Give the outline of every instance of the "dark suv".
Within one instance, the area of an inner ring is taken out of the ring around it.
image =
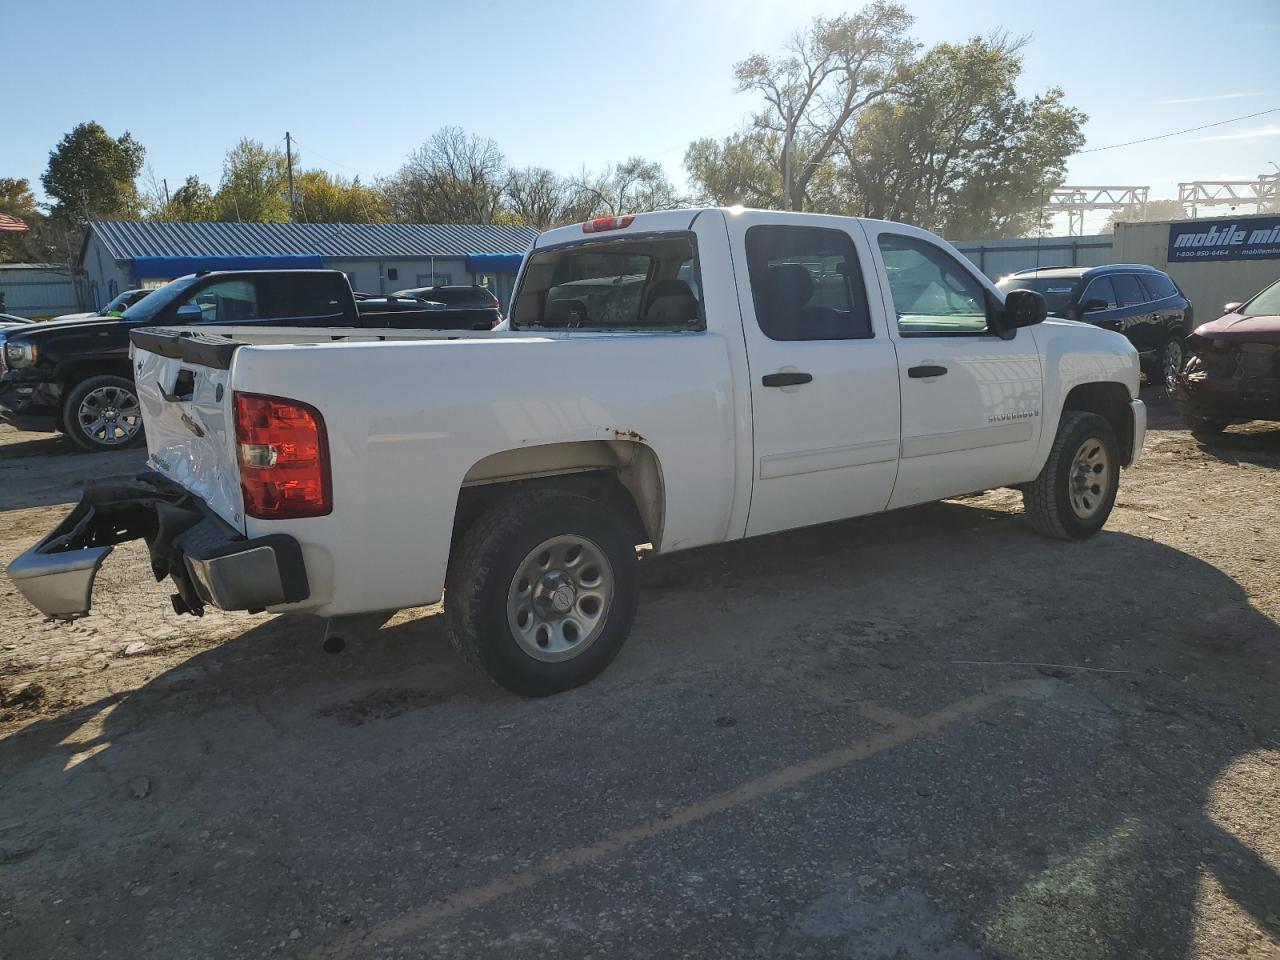
[[[1049,315],[1081,321],[1119,332],[1126,336],[1137,350],[1149,382],[1167,384],[1181,369],[1185,354],[1184,339],[1192,331],[1193,307],[1168,275],[1150,266],[1137,264],[1112,264],[1095,267],[1048,267],[1020,271],[1001,278],[996,285],[1003,292],[1019,289],[1035,290],[1046,298]]]
[[[395,291],[393,297],[409,297],[432,302],[441,303],[453,308],[477,308],[496,309],[500,308],[500,303],[496,296],[487,288],[479,285],[438,285],[430,287],[422,287]]]

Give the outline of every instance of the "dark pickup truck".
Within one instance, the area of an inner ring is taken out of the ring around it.
[[[143,436],[140,410],[130,371],[129,332],[141,326],[201,324],[447,330],[489,330],[501,319],[496,309],[456,309],[421,301],[376,297],[357,302],[343,273],[328,270],[210,271],[179,278],[147,295],[119,316],[29,325],[7,332],[0,358],[0,420],[26,430],[58,430],[86,451],[119,449],[139,442]]]

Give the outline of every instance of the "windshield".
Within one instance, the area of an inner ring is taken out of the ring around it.
[[[1077,282],[1076,277],[1032,277],[1010,276],[1001,279],[996,285],[1003,294],[1018,289],[1032,290],[1039,293],[1045,298],[1048,313],[1057,316],[1064,316],[1071,304],[1072,294]]]
[[[151,292],[121,314],[121,319],[132,320],[149,321],[154,319],[165,309],[196,283],[199,278],[194,275],[177,279]]]
[[[1245,316],[1280,316],[1280,281],[1277,281],[1265,289],[1240,309],[1240,313]]]

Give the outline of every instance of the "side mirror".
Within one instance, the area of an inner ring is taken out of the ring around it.
[[[1224,314],[1230,314],[1235,313],[1243,306],[1243,302],[1230,302],[1223,305]]]
[[[1109,309],[1111,305],[1105,300],[1098,298],[1093,298],[1084,302],[1081,306],[1081,313],[1093,312],[1101,310]]]
[[[203,313],[200,307],[195,304],[181,304],[176,311],[175,316],[178,321],[192,323],[199,323],[203,321]]]
[[[1009,292],[1006,296],[1001,321],[1002,331],[1010,337],[1016,329],[1041,323],[1045,320],[1047,313],[1047,304],[1045,299],[1040,293],[1030,290],[1020,289]]]

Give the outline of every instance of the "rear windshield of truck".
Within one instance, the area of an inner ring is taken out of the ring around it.
[[[511,311],[511,328],[614,330],[701,330],[704,325],[695,249],[688,235],[664,235],[616,240],[600,240],[537,251],[529,256]]]

